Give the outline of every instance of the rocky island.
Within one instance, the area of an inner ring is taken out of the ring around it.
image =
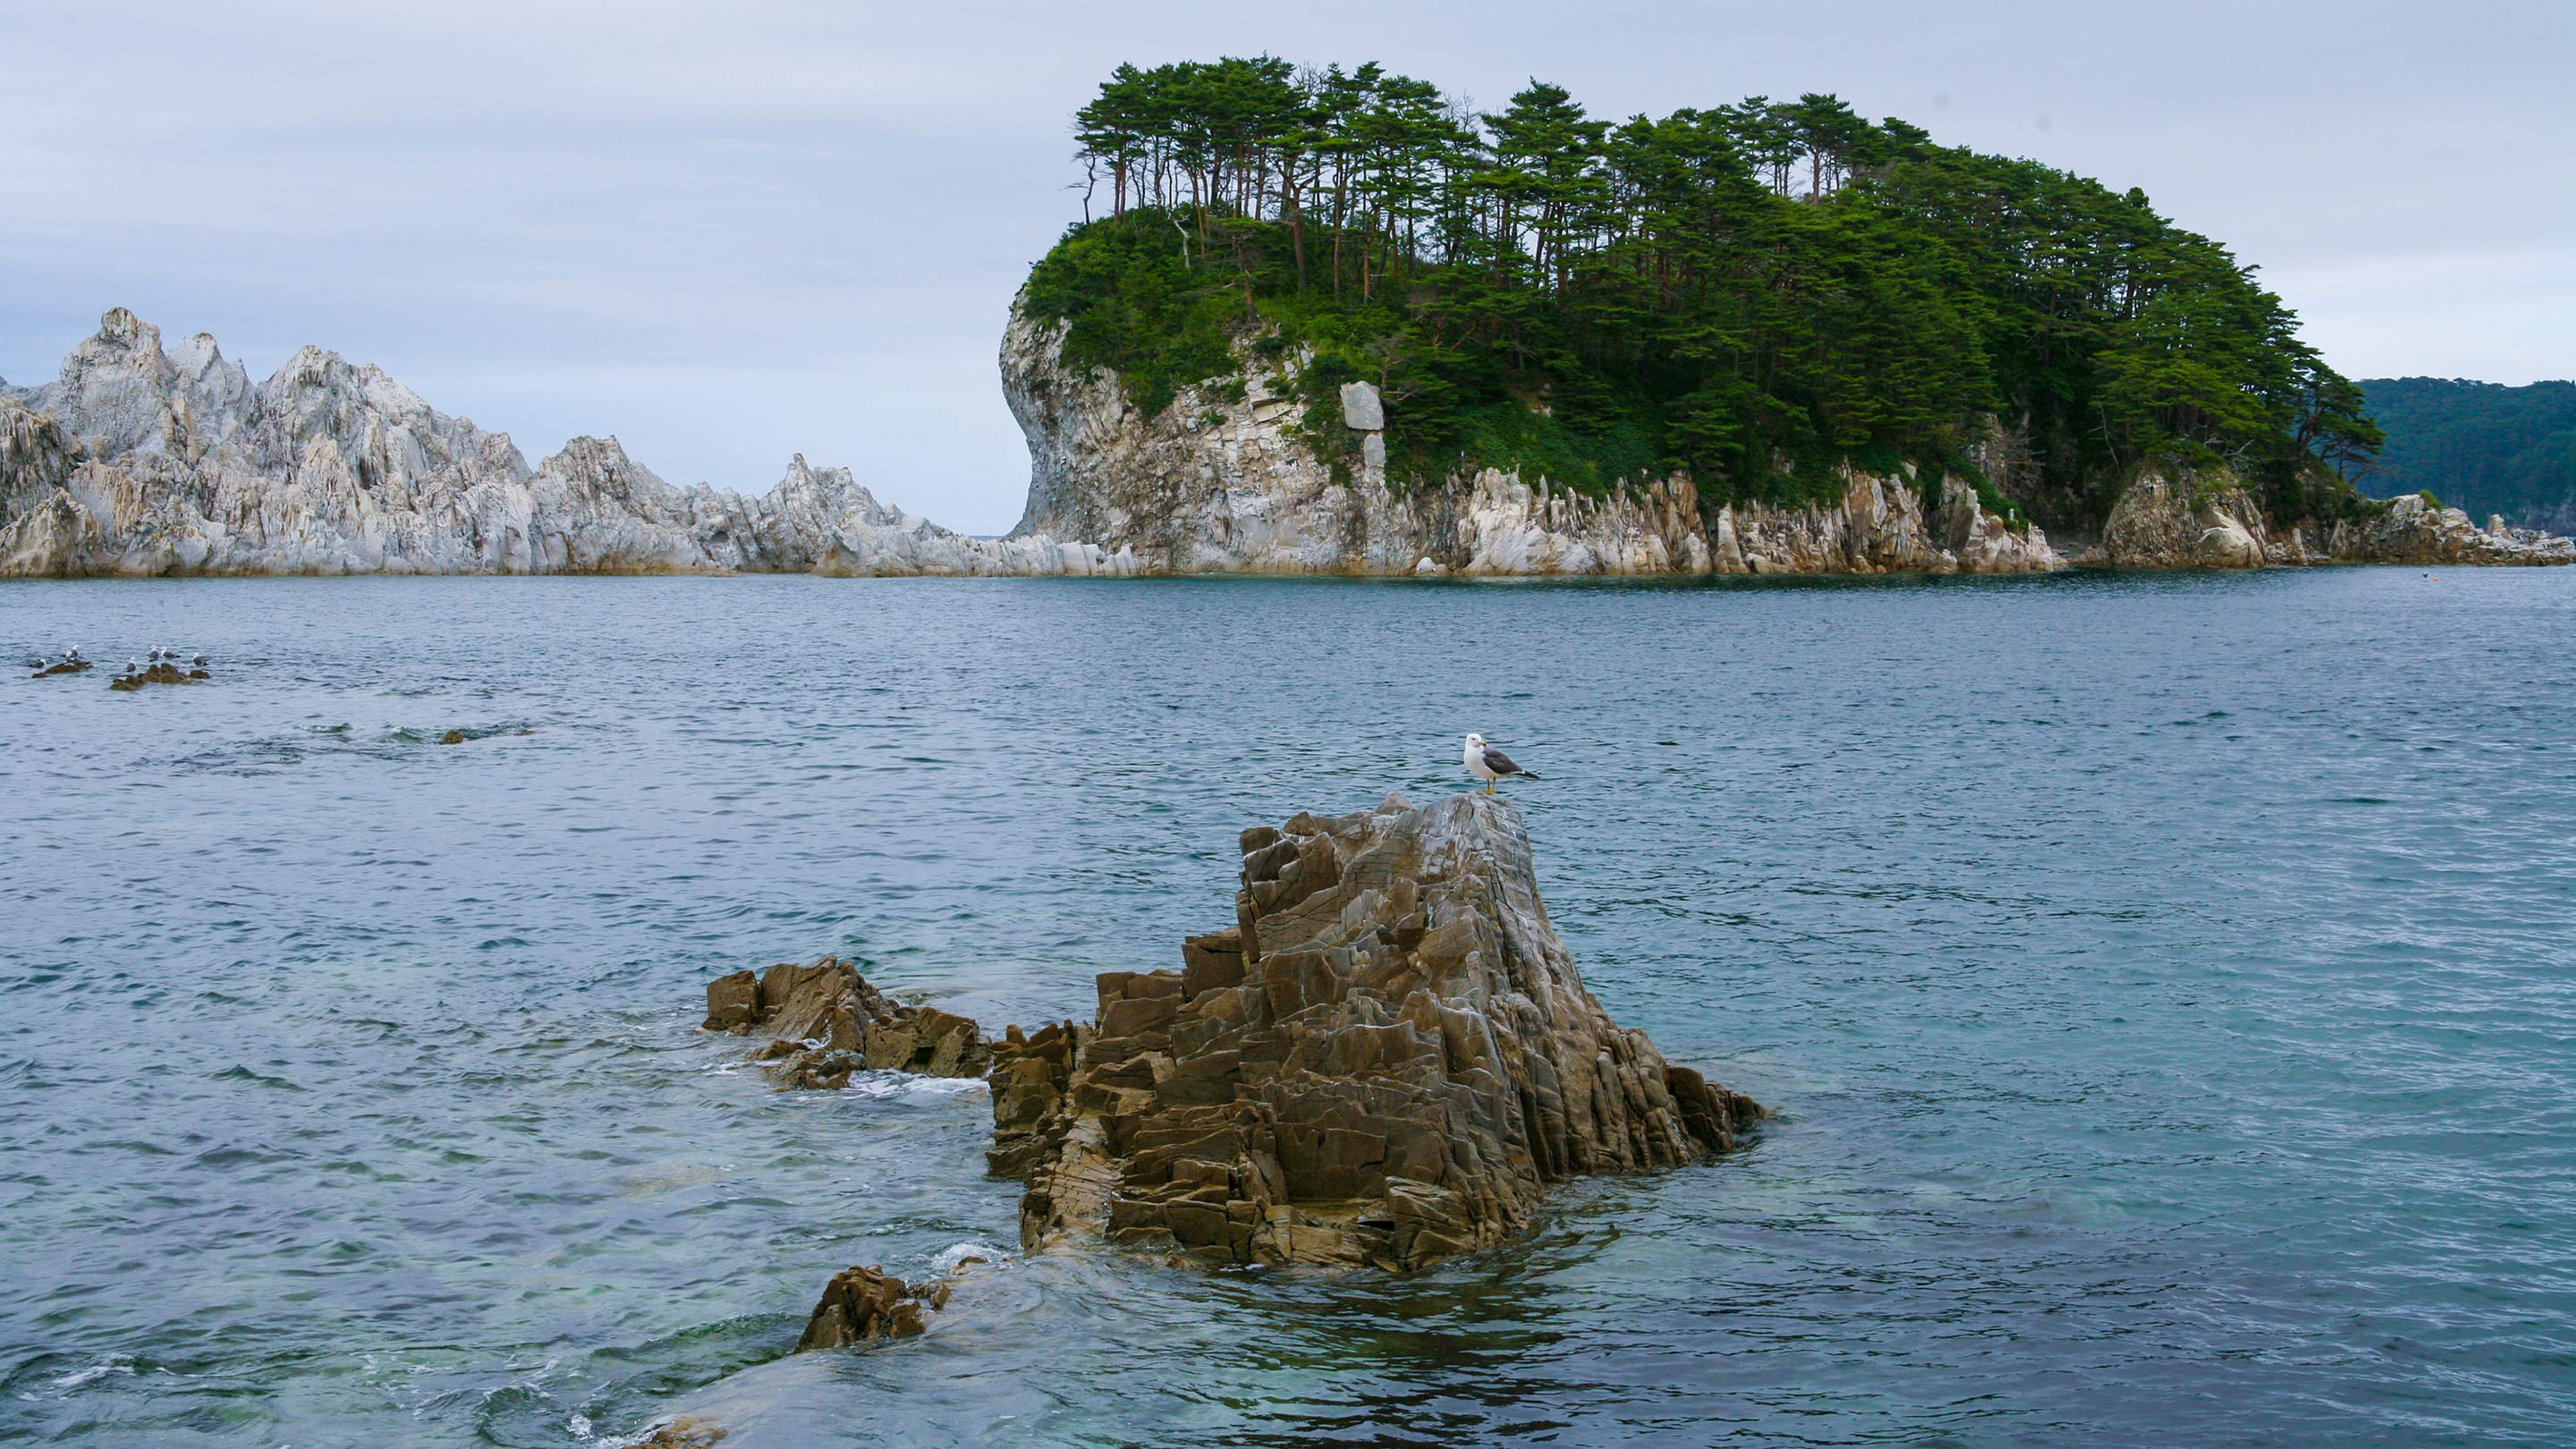
[[[2298,338],[2297,318],[2222,246],[2158,216],[2146,197],[2031,162],[1945,147],[1902,119],[1867,120],[1830,95],[1748,101],[1620,121],[1592,117],[1563,88],[1534,82],[1497,112],[1466,113],[1432,84],[1372,65],[1305,69],[1266,57],[1119,68],[1074,119],[1092,206],[1030,273],[1003,344],[1004,385],[1034,458],[1024,531],[1131,551],[1146,569],[1402,573],[2045,572],[2066,561],[2051,538],[2079,540],[2083,559],[2123,567],[2250,567],[2317,562],[2567,563],[2576,544],[2431,507],[2367,499],[2349,483],[2384,441],[2358,390]]]
[[[2385,441],[2359,390],[2298,338],[2297,318],[2222,246],[2157,215],[2146,197],[2030,162],[1945,147],[1901,119],[1866,120],[1831,96],[1752,100],[1612,124],[1538,83],[1493,114],[1464,114],[1427,83],[1371,66],[1302,71],[1268,57],[1118,69],[1075,118],[1088,187],[1084,216],[1034,266],[1006,319],[1000,381],[1032,455],[1026,510],[1008,538],[968,537],[881,502],[848,471],[794,461],[765,495],[670,485],[608,438],[576,438],[532,468],[509,437],[438,411],[384,372],[308,346],[257,385],[203,333],[165,349],[157,330],[119,308],[40,387],[0,387],[0,577],[200,574],[801,572],[868,575],[2038,573],[2066,566],[2243,568],[2316,563],[2557,564],[2576,562],[2576,542],[2443,508],[2424,495],[2376,501],[2352,486]]]

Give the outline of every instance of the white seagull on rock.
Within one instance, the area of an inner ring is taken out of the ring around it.
[[[1480,734],[1470,733],[1465,737],[1464,760],[1466,768],[1471,775],[1485,782],[1485,793],[1492,794],[1495,781],[1505,776],[1515,776],[1535,780],[1541,777],[1516,765],[1507,755],[1487,743]]]

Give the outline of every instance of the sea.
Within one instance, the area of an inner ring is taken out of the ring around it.
[[[0,643],[28,657],[73,643],[113,667],[158,645],[209,655],[211,681],[117,693],[95,672],[0,687],[0,1441],[102,1446],[609,1446],[686,1414],[761,1446],[2568,1445],[2576,1422],[2576,570],[2335,569],[2023,578],[1528,582],[1285,580],[339,579],[53,582],[0,585]],[[1459,739],[1477,730],[1543,777],[1502,787],[1526,818],[1552,920],[1607,1011],[1774,1114],[1748,1148],[1689,1169],[1564,1184],[1526,1237],[1411,1278],[1184,1270],[1121,1251],[1020,1256],[1015,1184],[985,1175],[982,1084],[875,1074],[840,1092],[781,1092],[700,1022],[710,978],[834,953],[889,991],[1005,1026],[1089,1015],[1095,972],[1177,966],[1181,936],[1228,925],[1242,828],[1464,788]],[[983,1257],[924,1337],[814,1355],[790,1352],[827,1277],[859,1262],[922,1278]]]

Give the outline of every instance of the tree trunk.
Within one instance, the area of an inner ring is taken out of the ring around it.
[[[1291,233],[1297,288],[1302,292],[1307,286],[1307,263],[1302,231],[1302,214],[1298,204],[1298,188],[1292,163],[1282,171],[1282,191],[1284,216]]]

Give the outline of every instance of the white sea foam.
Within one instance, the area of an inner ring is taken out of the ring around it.
[[[931,1266],[935,1273],[943,1275],[955,1271],[964,1260],[971,1257],[998,1262],[1010,1257],[1010,1253],[976,1240],[965,1240],[942,1250],[931,1258]]]
[[[78,1388],[111,1374],[131,1374],[135,1372],[129,1355],[112,1354],[89,1366],[55,1378],[51,1382],[54,1387],[66,1389]]]
[[[952,1078],[927,1076],[888,1070],[869,1070],[855,1073],[841,1093],[826,1095],[851,1095],[870,1100],[888,1100],[906,1098],[938,1098],[958,1096],[986,1090],[986,1083],[979,1077]]]

